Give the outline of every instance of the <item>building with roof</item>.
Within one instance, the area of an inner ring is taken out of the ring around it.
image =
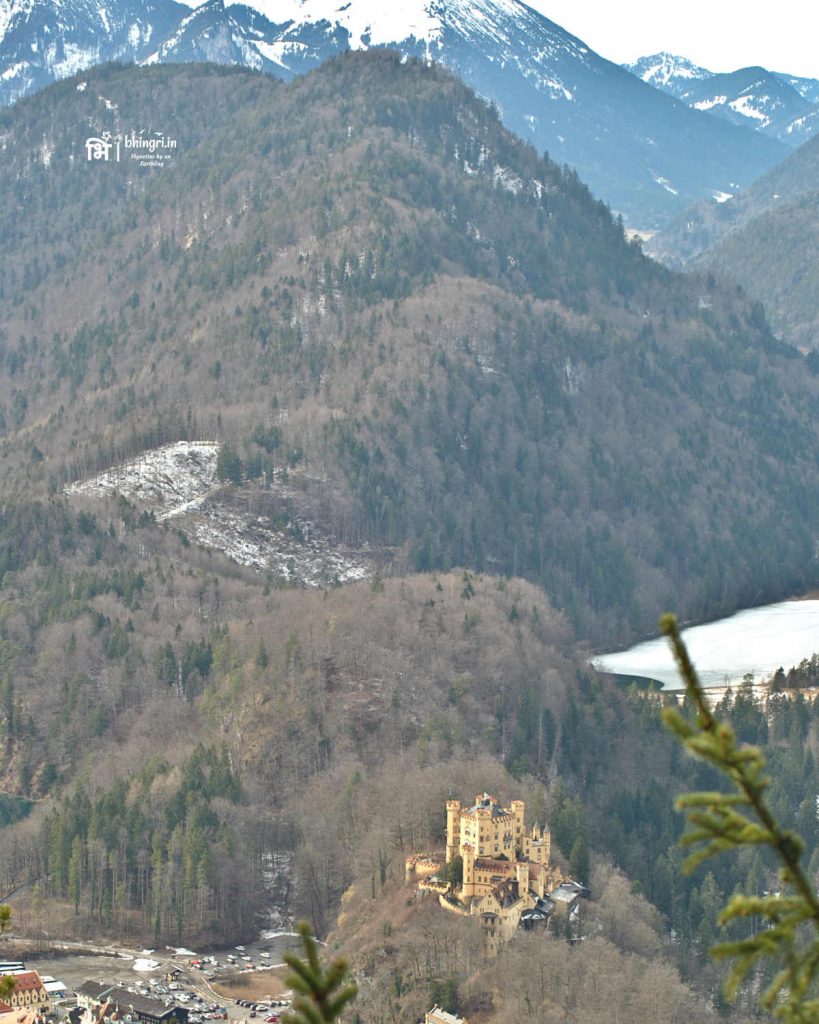
[[[50,1010],[50,997],[38,972],[33,970],[12,971],[15,983],[14,990],[5,1001],[14,1010],[32,1010],[35,1014],[46,1013]]]
[[[521,894],[531,892],[540,899],[565,879],[562,873],[551,862],[551,838],[549,829],[536,824],[527,833],[524,819],[525,801],[514,800],[507,811],[490,793],[479,794],[471,807],[464,809],[458,800],[449,800],[446,805],[447,823],[446,863],[450,863],[459,856],[463,864],[462,881],[459,894],[461,900],[470,900],[491,895],[504,883],[513,882]]]
[[[78,1007],[85,1009],[91,1010],[100,1004],[102,993],[112,986],[91,980],[87,980],[77,988],[75,993]]]
[[[47,993],[51,1001],[58,1000],[65,998],[68,994],[67,986],[62,982],[50,976],[42,976],[43,983]]]
[[[143,1024],[168,1024],[172,1020],[178,1024],[188,1024],[188,1009],[178,1005],[167,1005],[156,999],[138,994],[119,987],[87,981],[76,990],[78,1007],[82,1007],[84,1012],[81,1021],[85,1024],[107,1024],[114,1021],[139,1021]]]
[[[426,1014],[424,1024],[469,1024],[468,1020],[457,1016],[436,1006]]]
[[[530,928],[546,922],[555,905],[549,898],[550,893],[568,881],[551,859],[551,837],[548,828],[535,824],[528,832],[525,825],[525,803],[520,800],[512,801],[508,809],[488,793],[478,794],[472,806],[464,808],[458,799],[446,802],[447,833],[445,854],[441,856],[426,854],[408,858],[406,864],[407,880],[417,880],[419,890],[435,893],[445,909],[479,917],[489,949],[496,949],[511,937],[520,925]],[[460,883],[454,881],[452,870],[460,860]]]
[[[44,1024],[45,1018],[42,1011],[26,1007],[20,1008],[11,1007],[8,1003],[0,1002],[0,1021],[4,1024]]]

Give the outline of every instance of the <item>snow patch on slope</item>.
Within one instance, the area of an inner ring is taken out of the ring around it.
[[[308,521],[297,516],[290,520],[284,529],[271,529],[269,517],[264,515],[250,516],[246,508],[231,508],[228,504],[211,502],[199,510],[198,516],[185,521],[186,532],[200,545],[221,551],[237,563],[271,573],[290,582],[310,586],[326,586],[363,579],[371,575],[371,567],[356,560],[353,554],[330,546]]]
[[[15,78],[23,70],[28,66],[25,62],[19,62],[15,64],[12,64],[1,73],[0,74],[0,80],[10,80]]]
[[[326,586],[367,578],[374,569],[367,554],[346,549],[321,530],[302,506],[304,497],[278,474],[264,485],[248,484],[248,492],[221,485],[215,473],[220,445],[215,442],[178,442],[153,449],[89,479],[69,485],[66,489],[68,496],[124,497],[141,511],[151,512],[157,520],[182,531],[201,546],[224,553],[230,560],[305,586]]]
[[[56,44],[48,48],[48,62],[53,72],[57,78],[69,77],[77,72],[85,69],[99,62],[100,56],[98,47],[83,47],[67,41],[63,45],[62,50],[63,56],[61,61],[57,59],[58,50]]]
[[[264,58],[284,68],[288,68],[286,57],[300,54],[306,50],[306,45],[298,41],[290,41],[278,40],[270,44],[259,39],[254,44]]]
[[[72,484],[66,489],[68,494],[90,494],[100,496],[119,494],[143,509],[154,513],[159,520],[173,516],[192,502],[203,498],[216,483],[216,467],[219,445],[214,442],[177,442],[142,454],[137,458],[116,466],[89,480]]]
[[[319,24],[325,22],[343,27],[350,34],[350,46],[356,50],[393,42],[402,42],[411,38],[429,43],[439,40],[441,31],[441,18],[431,12],[434,5],[420,0],[393,0],[388,7],[380,3],[340,2],[336,0],[251,0],[250,6],[261,13],[273,24],[282,24],[290,21],[302,24]]]
[[[727,96],[722,95],[712,97],[698,101],[693,104],[693,108],[702,111],[706,111],[711,109],[716,106],[724,105],[727,101]]]
[[[661,52],[653,55],[644,57],[632,64],[627,64],[623,66],[642,80],[659,88],[667,87],[670,82],[677,80],[700,80],[711,77],[712,73],[706,69],[696,65],[685,58],[665,52]]]
[[[493,183],[496,187],[500,187],[514,195],[518,195],[524,187],[524,182],[520,177],[508,168],[498,165],[493,169]]]
[[[0,0],[0,41],[2,41],[12,20],[14,14],[17,8],[13,0]]]
[[[769,97],[761,97],[741,96],[728,104],[730,108],[743,116],[760,121],[763,127],[770,123],[770,118],[763,112],[758,109],[753,104],[767,101]]]
[[[679,193],[678,189],[674,188],[672,184],[664,176],[657,176],[653,180],[668,192],[673,195],[678,195]]]

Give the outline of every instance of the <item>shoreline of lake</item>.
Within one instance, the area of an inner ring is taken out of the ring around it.
[[[737,686],[748,673],[752,674],[756,682],[770,677],[780,666],[786,671],[819,650],[819,598],[806,596],[773,604],[741,610],[728,617],[684,629],[682,634],[703,684],[707,686]],[[594,655],[590,664],[599,671],[622,676],[656,680],[665,691],[683,689],[666,638],[658,637],[634,645],[625,651]]]

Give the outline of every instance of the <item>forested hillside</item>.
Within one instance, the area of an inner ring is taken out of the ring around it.
[[[817,380],[796,353],[775,343],[758,309],[712,280],[677,278],[647,260],[573,175],[548,162],[503,129],[493,112],[440,69],[375,53],[346,55],[286,87],[249,72],[202,67],[110,68],[55,86],[3,113],[2,290],[4,362],[0,396],[6,439],[0,454],[10,487],[45,491],[163,440],[203,435],[229,441],[238,454],[233,479],[287,469],[332,517],[339,540],[381,548],[396,567],[427,570],[458,566],[526,576],[544,586],[584,636],[611,643],[653,628],[659,608],[672,604],[688,617],[702,617],[813,584]],[[85,160],[85,137],[130,126],[177,137],[178,149],[162,169]],[[103,295],[92,307],[79,297]]]
[[[673,977],[676,968],[713,996],[720,974],[707,961],[707,946],[718,937],[714,909],[737,888],[754,893],[775,885],[774,865],[756,854],[714,862],[709,871],[683,877],[673,797],[682,790],[720,785],[714,774],[688,760],[660,724],[660,704],[636,692],[619,690],[576,661],[569,625],[531,584],[461,572],[382,579],[325,591],[284,588],[134,519],[127,504],[96,501],[78,515],[57,502],[19,507],[14,527],[32,539],[7,566],[2,614],[4,789],[35,799],[27,819],[0,832],[3,892],[15,892],[15,921],[23,931],[190,944],[252,936],[271,898],[328,932],[342,909],[342,934],[359,969],[402,973],[396,1006],[406,1014],[461,968],[473,941],[466,932],[442,959],[412,966],[413,936],[432,927],[442,940],[455,925],[410,916],[382,962],[370,914],[358,920],[373,894],[385,902],[377,914],[404,914],[403,857],[442,844],[447,795],[489,789],[505,800],[523,796],[531,820],[547,821],[571,874],[593,884],[588,934],[609,943],[593,955],[623,971],[622,955],[634,954],[664,963],[631,962],[635,983],[650,998],[652,969],[667,981],[661,997],[710,1019]],[[819,706],[788,694],[763,711],[747,688],[722,706],[743,740],[762,744],[770,755],[776,812],[806,838],[812,873],[819,869],[814,787]],[[469,984],[459,981],[466,1004],[504,1007],[517,989],[494,986],[482,968]],[[571,974],[572,1004],[598,1007],[581,971]],[[552,973],[561,961],[560,941],[544,950]],[[382,998],[392,991],[386,983],[372,989]]]
[[[492,789],[502,801],[522,795],[534,820],[547,821],[568,870],[596,889],[587,944],[574,961],[635,982],[599,990],[570,969],[560,937],[543,954],[563,988],[525,988],[544,1020],[571,1004],[587,1017],[649,1005],[651,970],[664,995],[658,1018],[710,1021],[719,978],[705,956],[719,899],[736,888],[772,888],[771,864],[749,857],[687,880],[680,875],[675,794],[715,780],[686,760],[661,727],[659,703],[592,674],[577,640],[624,640],[651,629],[665,606],[696,617],[814,585],[818,380],[811,363],[773,338],[758,307],[712,278],[682,278],[648,261],[574,175],[543,159],[504,130],[493,112],[442,70],[378,53],[346,56],[285,87],[248,72],[204,67],[106,68],[51,88],[0,114],[0,405],[2,409],[0,542],[0,776],[15,825],[0,830],[1,883],[23,931],[118,937],[133,943],[233,941],[255,933],[274,895],[287,913],[308,916],[323,935],[349,914],[343,940],[363,977],[387,978],[363,1020],[409,1019],[472,964],[463,999],[482,1021],[519,1014],[524,988],[500,986],[467,937],[432,922],[435,954],[421,967],[411,956],[426,919],[402,887],[404,856],[442,843],[446,796]],[[116,493],[121,461],[173,440],[203,439],[213,465],[207,496],[265,526],[304,533],[296,508],[321,520],[324,541],[365,551],[367,579],[339,587],[330,571],[309,589],[292,574],[240,565],[201,545],[154,503]],[[744,692],[729,709],[744,737],[771,748],[778,812],[806,831],[815,870],[816,707],[789,697],[767,714]],[[133,131],[179,143],[162,167],[86,159],[86,138]],[[407,916],[401,942],[383,930],[394,909]],[[69,488],[108,467],[110,488]],[[502,961],[520,973],[525,942]]]
[[[749,187],[723,204],[698,204],[650,241],[650,251],[669,266],[685,266],[720,274],[723,278],[739,282],[749,295],[762,303],[774,332],[790,344],[809,351],[819,347],[819,310],[816,265],[819,243],[819,145],[812,139]]]
[[[180,537],[134,522],[127,508],[113,502],[76,515],[54,502],[21,506],[4,516],[6,562],[2,611],[2,775],[4,791],[38,799],[34,810],[18,829],[0,832],[3,892],[30,881],[72,910],[65,927],[88,935],[110,928],[125,936],[192,941],[247,933],[266,901],[263,882],[267,856],[299,850],[303,863],[296,902],[326,929],[350,872],[353,836],[336,849],[325,829],[335,810],[305,811],[323,789],[322,777],[372,772],[401,757],[435,768],[439,786],[449,785],[437,766],[457,757],[497,757],[524,770],[532,757],[546,771],[573,658],[570,630],[537,589],[521,581],[481,580],[469,575],[410,577],[321,591],[274,587],[251,571],[185,545]],[[410,845],[440,828],[425,792],[404,823]],[[314,865],[321,892],[311,891],[306,864],[331,849],[331,863]],[[368,831],[368,841],[388,844],[394,822]]]

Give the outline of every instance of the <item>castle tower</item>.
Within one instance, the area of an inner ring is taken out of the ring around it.
[[[541,862],[545,865],[550,865],[551,861],[551,835],[548,826],[543,829],[542,840],[542,844],[543,852]]]
[[[548,828],[536,825],[532,827],[531,836],[527,844],[528,850],[528,855],[531,861],[548,866],[550,864],[551,842],[551,837]]]
[[[446,863],[450,863],[459,853],[460,841],[460,828],[461,802],[458,800],[448,800],[446,804],[447,822]]]
[[[467,844],[462,848],[463,868],[461,894],[464,899],[475,895],[475,851],[471,845]]]
[[[518,896],[523,897],[528,893],[530,886],[530,874],[528,862],[519,861],[516,865],[516,877],[518,885]]]
[[[525,849],[524,839],[525,835],[524,820],[525,802],[521,800],[512,800],[510,807],[514,820],[513,831],[515,848],[523,853]]]

